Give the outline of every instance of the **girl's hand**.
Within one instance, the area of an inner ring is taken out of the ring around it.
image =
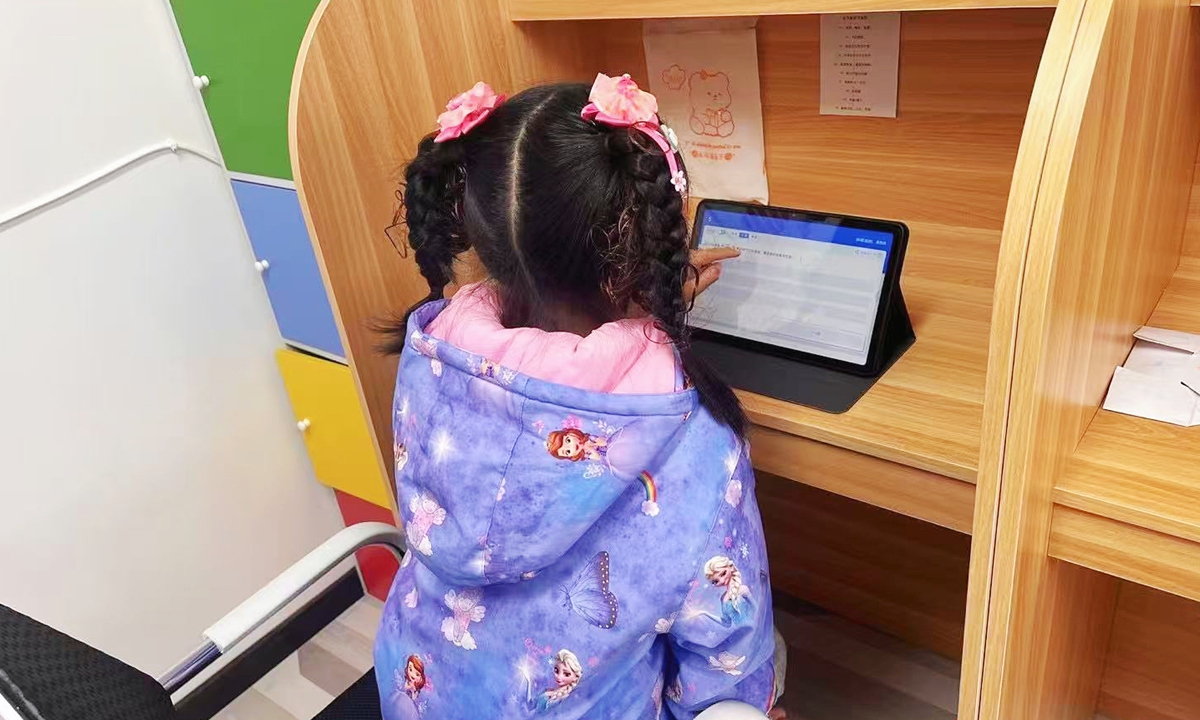
[[[739,249],[731,247],[696,249],[691,252],[690,263],[696,271],[695,278],[688,281],[684,288],[684,297],[689,303],[719,279],[721,274],[721,261],[735,258],[741,255]]]

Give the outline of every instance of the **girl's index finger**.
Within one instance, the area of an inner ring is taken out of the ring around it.
[[[740,256],[740,250],[735,247],[716,247],[692,250],[691,259],[692,264],[697,266],[702,267],[721,261],[735,258]]]

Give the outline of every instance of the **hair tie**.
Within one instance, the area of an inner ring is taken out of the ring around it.
[[[445,111],[438,116],[437,121],[440,130],[434,140],[436,144],[461,137],[484,120],[505,101],[505,96],[496,94],[492,87],[486,83],[479,81],[470,89],[453,98],[447,103]]]
[[[648,137],[663,151],[669,167],[672,185],[681,195],[686,192],[687,180],[675,157],[678,147],[678,140],[673,130],[661,122],[657,115],[658,109],[655,95],[641,90],[627,73],[616,79],[600,73],[596,78],[589,94],[589,102],[581,112],[582,119],[613,127],[624,127],[636,129]]]

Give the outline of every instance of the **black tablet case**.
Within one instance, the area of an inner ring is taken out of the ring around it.
[[[897,283],[884,326],[881,353],[885,359],[878,374],[871,376],[856,375],[839,370],[731,345],[706,337],[704,333],[697,333],[692,342],[693,351],[733,387],[832,413],[844,413],[853,406],[915,341],[915,335],[900,288]]]

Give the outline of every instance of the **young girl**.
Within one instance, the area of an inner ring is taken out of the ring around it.
[[[535,87],[506,100],[481,83],[451,101],[405,171],[404,218],[418,265],[431,290],[393,336],[401,358],[394,405],[397,486],[404,522],[417,531],[417,552],[406,557],[387,603],[376,647],[376,677],[389,678],[413,656],[424,658],[431,687],[421,694],[420,711],[427,720],[471,718],[691,718],[721,700],[738,699],[768,712],[775,701],[775,652],[766,554],[745,435],[746,420],[736,396],[691,353],[686,322],[691,297],[720,274],[714,262],[737,253],[690,256],[685,210],[687,180],[673,134],[658,118],[656,100],[628,78],[599,75],[593,85],[567,84]],[[470,249],[489,277],[443,301],[456,261]],[[531,703],[536,681],[549,688]]]

